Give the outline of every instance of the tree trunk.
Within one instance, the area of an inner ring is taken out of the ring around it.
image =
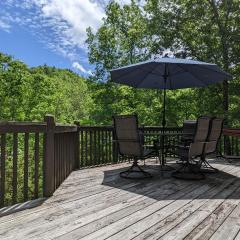
[[[223,61],[223,67],[226,72],[228,72],[230,63],[229,62],[229,48],[227,38],[227,27],[229,12],[228,13],[224,22],[221,18],[220,20],[220,17],[216,3],[216,1],[214,0],[209,0],[210,5],[212,9],[216,25],[218,26],[218,30],[221,44],[222,57]],[[228,124],[228,120],[229,100],[229,91],[228,82],[226,79],[223,83],[223,104],[224,116],[226,120],[226,124]]]

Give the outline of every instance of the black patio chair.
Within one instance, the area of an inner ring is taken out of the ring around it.
[[[184,179],[199,180],[204,178],[205,176],[200,170],[204,155],[203,156],[205,144],[206,143],[209,132],[210,127],[211,119],[210,117],[199,117],[197,120],[195,133],[194,135],[193,142],[190,143],[190,145],[179,145],[178,148],[178,155],[183,161],[182,166],[176,171],[172,173],[172,176],[178,178]],[[197,158],[201,158],[198,161]]]
[[[118,150],[120,155],[129,157],[133,159],[133,163],[131,167],[127,170],[120,173],[120,177],[131,178],[148,178],[153,176],[141,168],[138,164],[138,160],[144,160],[147,158],[156,156],[156,152],[152,149],[148,149],[144,148],[142,135],[138,128],[138,120],[136,115],[122,115],[120,116],[113,116],[114,125],[115,137],[114,141],[116,141],[118,146]]]
[[[208,156],[215,153],[217,154],[217,147],[222,134],[223,126],[224,119],[220,118],[213,118],[211,122],[210,130],[205,144],[204,146],[204,150],[202,158],[202,166],[201,171],[204,172],[210,172],[208,173],[214,172],[218,172],[218,169],[215,168],[208,162],[207,157]]]
[[[191,141],[192,143],[194,139],[194,135],[196,130],[196,120],[185,120],[183,123],[182,136],[180,140],[181,141],[183,145],[190,145]]]
[[[177,146],[175,144],[174,146],[175,148],[177,147],[177,149],[179,145],[182,146],[188,146],[194,141],[194,137],[196,129],[196,125],[197,121],[195,120],[184,120],[183,125],[182,131],[182,135]],[[181,155],[179,160],[177,160],[177,163],[182,164],[184,161],[184,157],[181,157]],[[174,153],[176,153],[176,148],[175,150]]]

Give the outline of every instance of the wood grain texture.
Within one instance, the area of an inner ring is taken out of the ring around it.
[[[24,138],[24,189],[23,187],[24,191],[24,201],[27,201],[28,199],[28,186],[29,164],[29,133],[25,133]]]
[[[34,197],[37,199],[39,195],[39,133],[37,133],[35,134],[34,147]]]
[[[17,201],[17,191],[18,191],[17,187],[18,183],[17,184],[18,178],[17,179],[18,175],[17,173],[18,167],[18,133],[14,133],[13,136],[13,168],[12,185],[12,202],[14,205]]]
[[[222,160],[216,160],[211,163],[221,171],[217,174],[209,174],[203,181],[184,181],[171,178],[169,173],[160,174],[158,166],[153,159],[146,162],[146,169],[154,175],[153,179],[143,180],[129,180],[120,178],[118,173],[130,164],[125,163],[89,169],[84,169],[72,172],[68,178],[64,181],[54,195],[40,204],[33,203],[28,205],[36,207],[0,217],[0,240],[31,239],[98,239],[109,239],[113,240],[122,239],[174,239],[239,239],[240,221],[240,165],[236,160],[230,164]],[[7,211],[6,207],[2,212]]]
[[[0,207],[3,207],[4,205],[5,188],[5,168],[6,152],[6,134],[1,134],[1,159],[0,157],[1,162],[1,166],[0,171],[1,175],[0,182]]]

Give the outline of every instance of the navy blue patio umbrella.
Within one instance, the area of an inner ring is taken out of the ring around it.
[[[228,80],[232,79],[232,76],[222,70],[215,64],[198,61],[187,59],[172,58],[166,57],[157,59],[151,60],[114,69],[110,71],[112,81],[118,83],[127,85],[135,88],[156,89],[164,89],[163,108],[163,117],[162,122],[163,132],[164,134],[166,123],[166,118],[165,114],[166,106],[166,90],[169,89],[173,90],[176,89],[190,88],[203,87],[220,82],[224,80]],[[163,138],[163,145],[164,143],[164,136]]]

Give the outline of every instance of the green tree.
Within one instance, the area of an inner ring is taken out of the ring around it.
[[[1,65],[0,72],[0,83],[1,87],[0,96],[1,101],[0,108],[1,119],[15,120],[13,119],[23,120],[25,117],[23,109],[24,107],[24,95],[27,90],[30,77],[27,66],[23,63],[19,61],[12,60],[12,58],[3,54],[0,54],[0,61]]]
[[[125,114],[134,112],[138,113],[141,121],[147,124],[155,124],[159,122],[159,116],[154,121],[154,115],[150,116],[153,109],[158,109],[159,113],[159,103],[153,100],[157,96],[156,91],[150,91],[138,90],[112,83],[109,79],[108,71],[114,68],[148,59],[150,55],[148,48],[150,40],[146,34],[147,23],[142,9],[141,9],[134,0],[130,5],[125,5],[122,7],[117,3],[113,1],[106,7],[106,17],[103,23],[95,35],[92,31],[90,27],[87,31],[88,37],[87,41],[89,50],[89,58],[90,62],[96,65],[94,76],[91,79],[92,83],[91,86],[92,96],[95,103],[95,107],[92,112],[93,119],[97,123],[111,124],[112,120],[112,115],[117,114]]]
[[[80,120],[83,122],[89,122],[89,116],[92,103],[88,89],[88,85],[85,79],[81,78],[80,76],[69,70],[63,69],[58,69],[54,67],[42,66],[34,68],[30,68],[20,61],[14,59],[10,56],[0,53],[0,82],[1,86],[0,91],[0,116],[1,120],[15,120],[42,121],[45,114],[49,113],[54,114],[58,121],[71,123],[75,120]]]
[[[232,73],[236,79],[234,68],[239,64],[239,50],[240,28],[239,19],[240,7],[239,0],[224,0],[220,1],[210,0],[196,0],[192,1],[188,0],[181,1],[177,0],[166,1],[162,0],[148,0],[145,9],[149,17],[149,35],[157,35],[160,40],[155,43],[155,47],[153,53],[160,47],[164,46],[170,48],[176,55],[179,54],[184,57],[188,56],[202,60],[216,63],[226,71]],[[201,89],[196,91],[196,96],[199,97],[199,94],[206,96],[206,99],[210,100],[211,106],[210,112],[214,112],[217,107],[219,113],[224,112],[226,118],[228,117],[229,103],[229,89],[228,82],[224,81],[223,83],[206,89]],[[219,107],[216,100],[218,104],[220,96],[222,99],[222,106]],[[160,23],[161,27],[157,28],[157,23]],[[162,32],[162,26],[166,26]]]

